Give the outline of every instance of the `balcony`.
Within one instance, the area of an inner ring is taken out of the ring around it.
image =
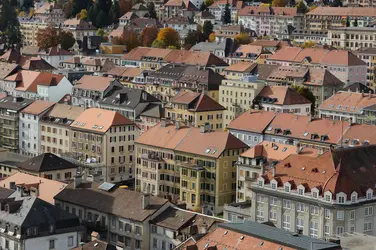
[[[161,156],[158,155],[154,153],[149,153],[147,154],[143,154],[141,155],[141,159],[149,161],[158,162],[164,162],[164,161]]]
[[[18,115],[13,115],[5,114],[1,114],[1,118],[8,120],[12,120],[13,121],[18,119]]]
[[[198,166],[196,161],[184,161],[176,160],[176,165],[186,168],[188,168],[198,171],[202,171],[206,169],[202,168],[204,167]]]

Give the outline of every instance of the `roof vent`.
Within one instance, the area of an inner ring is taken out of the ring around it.
[[[317,168],[313,168],[311,172],[316,173],[318,173],[319,172]]]
[[[243,240],[244,238],[243,234],[240,238],[240,240]]]

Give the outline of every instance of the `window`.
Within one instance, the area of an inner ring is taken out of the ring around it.
[[[279,204],[278,198],[274,197],[271,197],[270,200],[270,205],[273,206],[278,206]]]
[[[68,247],[73,247],[73,236],[69,236],[68,239]]]
[[[297,202],[296,205],[296,211],[299,212],[304,212],[305,210],[305,208],[304,203]]]
[[[325,236],[329,236],[330,234],[330,228],[329,224],[325,224],[324,227],[324,234]]]
[[[138,235],[142,235],[142,228],[139,226],[135,226],[135,233]]]
[[[311,214],[314,215],[319,215],[319,208],[320,207],[316,206],[311,205]]]
[[[331,217],[331,213],[329,209],[325,209],[324,211],[326,220],[327,219],[330,219]]]
[[[258,181],[258,185],[259,187],[263,187],[264,182],[265,181],[261,179],[261,180]]]
[[[283,226],[282,224],[283,229],[288,230],[290,230],[291,219],[290,215],[284,214],[283,217]]]
[[[262,203],[266,202],[265,201],[265,196],[263,195],[257,194],[256,199],[257,197],[257,202]]]
[[[258,220],[263,220],[264,218],[264,213],[263,209],[259,208],[257,208],[257,214],[256,215]]]
[[[126,222],[125,227],[126,232],[131,232],[132,230],[131,229],[131,225],[127,223]]]
[[[299,188],[298,191],[299,196],[300,195],[304,195],[304,189],[303,188]]]
[[[287,209],[291,209],[291,200],[285,200],[284,198],[283,203],[283,208]]]
[[[303,218],[299,218],[299,216],[296,220],[296,228],[300,230],[303,230],[304,228],[304,220]]]
[[[157,248],[158,244],[158,240],[155,238],[153,238],[153,248]]]
[[[136,240],[135,243],[136,249],[140,249],[141,247],[141,241],[140,240]]]
[[[55,240],[49,240],[49,249],[55,249]]]
[[[355,210],[351,210],[350,213],[350,220],[355,220]]]
[[[310,224],[310,236],[313,238],[317,238],[318,236],[318,222],[316,221],[311,221]]]
[[[344,220],[344,211],[337,211],[337,220]]]
[[[345,203],[345,197],[343,196],[339,196],[338,199],[338,203],[342,204]]]
[[[372,222],[370,221],[368,221],[364,223],[364,232],[367,232],[372,231]]]
[[[343,234],[344,230],[344,227],[340,226],[339,225],[336,229],[336,234],[341,235],[339,234]]]
[[[284,191],[289,193],[290,191],[290,186],[286,184],[285,183],[284,190]]]
[[[365,216],[368,216],[373,215],[373,207],[369,206],[371,207],[365,207]]]
[[[274,182],[271,183],[271,188],[274,190],[278,189],[277,188],[277,184]]]
[[[277,220],[277,216],[275,211],[270,211],[269,215],[269,219],[272,221],[276,221]]]
[[[325,197],[325,201],[330,202],[331,200],[331,195],[330,194],[326,194]]]
[[[352,194],[351,197],[351,202],[354,203],[357,201],[357,195],[356,194]]]
[[[118,224],[118,229],[121,231],[123,231],[124,227],[124,225],[122,221],[119,221]]]
[[[367,191],[367,195],[365,196],[367,196],[367,200],[371,200],[373,198],[373,194],[372,190],[368,190],[370,191]]]
[[[318,197],[318,192],[317,191],[313,191],[312,193],[312,197],[315,199],[319,198]]]

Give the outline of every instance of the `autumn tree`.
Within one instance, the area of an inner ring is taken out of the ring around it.
[[[165,48],[167,47],[165,42],[163,40],[159,40],[155,39],[152,44],[152,47],[155,48]]]
[[[69,0],[65,2],[63,6],[63,11],[66,18],[70,18],[72,14],[72,0]]]
[[[354,21],[353,26],[356,27],[358,26],[358,21],[357,17]]]
[[[228,0],[227,1],[223,14],[222,20],[224,24],[228,24],[231,23],[231,12],[230,5],[228,1]]]
[[[301,47],[304,48],[311,48],[315,46],[316,44],[316,43],[310,40],[305,42],[304,42]]]
[[[286,0],[273,0],[272,2],[272,6],[275,7],[285,7],[287,5],[288,1]]]
[[[348,16],[347,15],[346,22],[346,27],[350,27],[350,21]]]
[[[67,31],[60,31],[59,38],[59,43],[62,49],[68,50],[68,49],[72,48],[76,41],[72,33],[73,32]]]
[[[122,16],[123,15],[131,10],[132,6],[132,1],[130,0],[119,0],[120,15]]]
[[[2,3],[0,10],[0,42],[5,45],[6,48],[12,47],[13,45],[21,43],[22,37],[22,35],[20,31],[20,26],[15,8],[10,4],[9,0],[3,0]]]
[[[153,26],[149,27],[145,27],[142,31],[139,38],[140,41],[142,46],[150,47],[155,39],[156,39],[158,34],[159,30],[156,26]]]
[[[81,20],[87,20],[88,14],[87,10],[86,9],[82,9],[81,12],[76,16]]]
[[[303,13],[304,14],[308,12],[308,8],[304,2],[302,1],[304,0],[300,0],[296,6],[297,7],[297,11],[300,13]]]
[[[166,47],[171,46],[180,47],[180,37],[178,32],[174,29],[170,27],[166,27],[168,28],[162,28],[158,33],[156,40],[161,42],[162,40]]]
[[[204,3],[206,7],[207,7],[211,6],[214,2],[214,0],[204,0]]]
[[[248,44],[252,42],[252,39],[248,34],[244,33],[239,33],[239,34],[234,37],[234,38],[238,45],[247,44]]]
[[[214,32],[210,34],[208,38],[209,43],[210,42],[214,42],[216,40],[216,36]]]
[[[53,28],[52,26],[48,26],[48,27],[44,29],[40,29],[37,33],[36,39],[37,41],[38,47],[45,49],[57,46],[59,43],[59,39],[57,29]]]
[[[208,39],[209,35],[213,32],[213,23],[212,25],[211,21],[205,21],[202,29],[202,32],[205,40]]]

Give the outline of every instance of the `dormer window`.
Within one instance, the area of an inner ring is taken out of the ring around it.
[[[357,202],[357,193],[354,192],[351,196],[351,202],[353,203]]]
[[[327,194],[325,196],[325,201],[330,202],[331,200],[331,195]]]
[[[301,185],[298,187],[298,194],[302,196],[304,195],[305,191],[305,187]]]
[[[291,184],[289,183],[285,183],[284,187],[284,191],[288,193],[290,192],[291,188]]]
[[[340,204],[344,204],[346,200],[346,195],[343,193],[339,193],[341,194],[337,194],[337,202]]]
[[[371,200],[373,197],[373,190],[372,189],[368,189],[366,195],[367,200]]]
[[[314,190],[312,190],[312,198],[317,199],[318,199],[319,195],[319,191],[316,189]]]
[[[277,190],[277,181],[273,180],[271,182],[271,187],[273,190]]]
[[[264,179],[263,178],[259,178],[258,181],[258,185],[259,187],[263,187],[264,185]]]

